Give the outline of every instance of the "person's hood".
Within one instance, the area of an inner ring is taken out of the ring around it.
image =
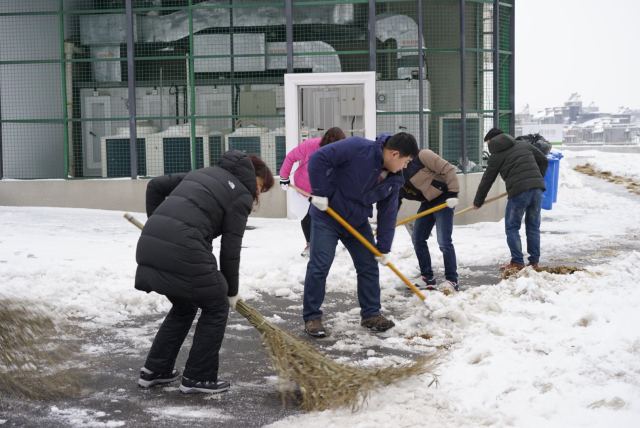
[[[387,133],[380,133],[376,138],[376,142],[380,144],[384,145],[388,139],[392,137],[393,134]]]
[[[218,165],[232,174],[248,189],[252,196],[256,194],[257,188],[255,170],[251,161],[246,153],[236,150],[231,150],[224,153]]]
[[[503,133],[496,136],[491,139],[488,143],[489,153],[493,154],[507,150],[514,146],[515,142],[514,138],[507,134]]]

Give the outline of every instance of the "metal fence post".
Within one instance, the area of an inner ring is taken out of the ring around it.
[[[188,64],[187,76],[189,95],[189,107],[190,111],[188,116],[190,125],[190,138],[191,160],[191,169],[193,170],[197,169],[196,148],[197,141],[196,136],[195,110],[196,106],[195,97],[195,80],[194,61],[193,57],[194,53],[193,24],[193,5],[192,0],[189,0],[188,5],[189,44],[189,52],[187,56],[187,66]],[[185,96],[187,95],[187,91],[185,91]],[[203,151],[204,149],[204,140],[203,142]]]
[[[285,0],[285,7],[286,29],[286,41],[287,63],[287,73],[293,73],[294,69],[293,48],[293,9],[292,0]]]
[[[369,48],[369,71],[376,71],[376,7],[375,0],[368,0],[368,26]]]
[[[64,178],[69,178],[70,165],[69,164],[69,144],[68,121],[68,115],[67,84],[64,38],[64,0],[59,0],[58,16],[59,20],[59,44],[60,54],[61,76],[61,86],[63,109],[63,145],[64,167]]]
[[[500,102],[499,97],[500,72],[499,68],[500,66],[499,29],[499,0],[494,0],[493,3],[493,106],[494,110],[493,119],[493,128],[500,128],[499,119]]]
[[[129,123],[130,141],[130,158],[131,178],[136,179],[138,174],[137,167],[137,144],[136,121],[135,63],[134,56],[134,23],[132,5],[132,0],[126,0],[125,4],[126,8],[127,36],[127,50],[128,94]]]
[[[511,53],[510,64],[510,107],[511,111],[510,120],[510,128],[509,133],[514,136],[515,132],[515,5],[515,1],[511,1],[510,40],[511,44],[510,49]]]
[[[424,63],[423,30],[424,23],[423,22],[423,15],[422,0],[417,0],[418,28],[418,60],[419,82],[418,80],[419,94],[418,98],[419,104],[419,139],[421,148],[425,148],[424,139],[424,96],[423,92],[424,86],[423,76],[424,72]],[[426,145],[427,149],[429,145],[428,140]]]
[[[465,33],[465,0],[459,0],[460,10],[460,92],[461,114],[461,147],[461,169],[463,173],[467,173],[467,167],[468,163],[466,149],[466,118],[465,77],[465,52],[466,48]]]

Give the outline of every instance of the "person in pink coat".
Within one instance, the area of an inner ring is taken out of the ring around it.
[[[281,188],[286,191],[290,182],[290,175],[294,162],[300,162],[294,176],[294,185],[307,193],[311,193],[311,186],[307,169],[308,163],[312,154],[316,152],[319,148],[336,141],[342,140],[346,137],[343,131],[338,127],[333,127],[326,131],[323,137],[313,138],[307,139],[303,141],[295,148],[289,152],[286,156],[279,172]],[[306,246],[301,255],[306,258],[309,252],[310,232],[310,224],[311,220],[308,212],[301,221],[301,225],[306,241]]]

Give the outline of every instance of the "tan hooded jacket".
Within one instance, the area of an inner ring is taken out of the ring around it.
[[[416,172],[409,180],[411,184],[423,194],[427,201],[431,201],[444,193],[437,188],[431,185],[434,180],[446,183],[449,192],[459,192],[459,184],[455,167],[434,152],[428,149],[424,149],[419,152],[418,158],[424,167]]]

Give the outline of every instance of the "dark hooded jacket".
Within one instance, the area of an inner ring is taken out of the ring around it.
[[[482,206],[488,193],[498,174],[504,179],[509,199],[525,191],[533,189],[540,189],[545,190],[544,176],[547,168],[548,162],[543,153],[529,143],[516,141],[512,136],[502,133],[488,141],[488,147],[491,154],[488,160],[488,164],[477,190],[474,202],[474,206]]]
[[[247,155],[238,151],[230,151],[224,154],[218,166],[199,169],[188,173],[159,177],[150,181],[147,188],[147,212],[148,218],[138,242],[136,256],[138,266],[135,282],[135,288],[148,292],[154,291],[164,295],[198,301],[227,296],[235,296],[238,292],[238,281],[241,244],[247,220],[251,210],[256,189],[255,171]],[[212,240],[220,236],[220,268],[212,252]]]

